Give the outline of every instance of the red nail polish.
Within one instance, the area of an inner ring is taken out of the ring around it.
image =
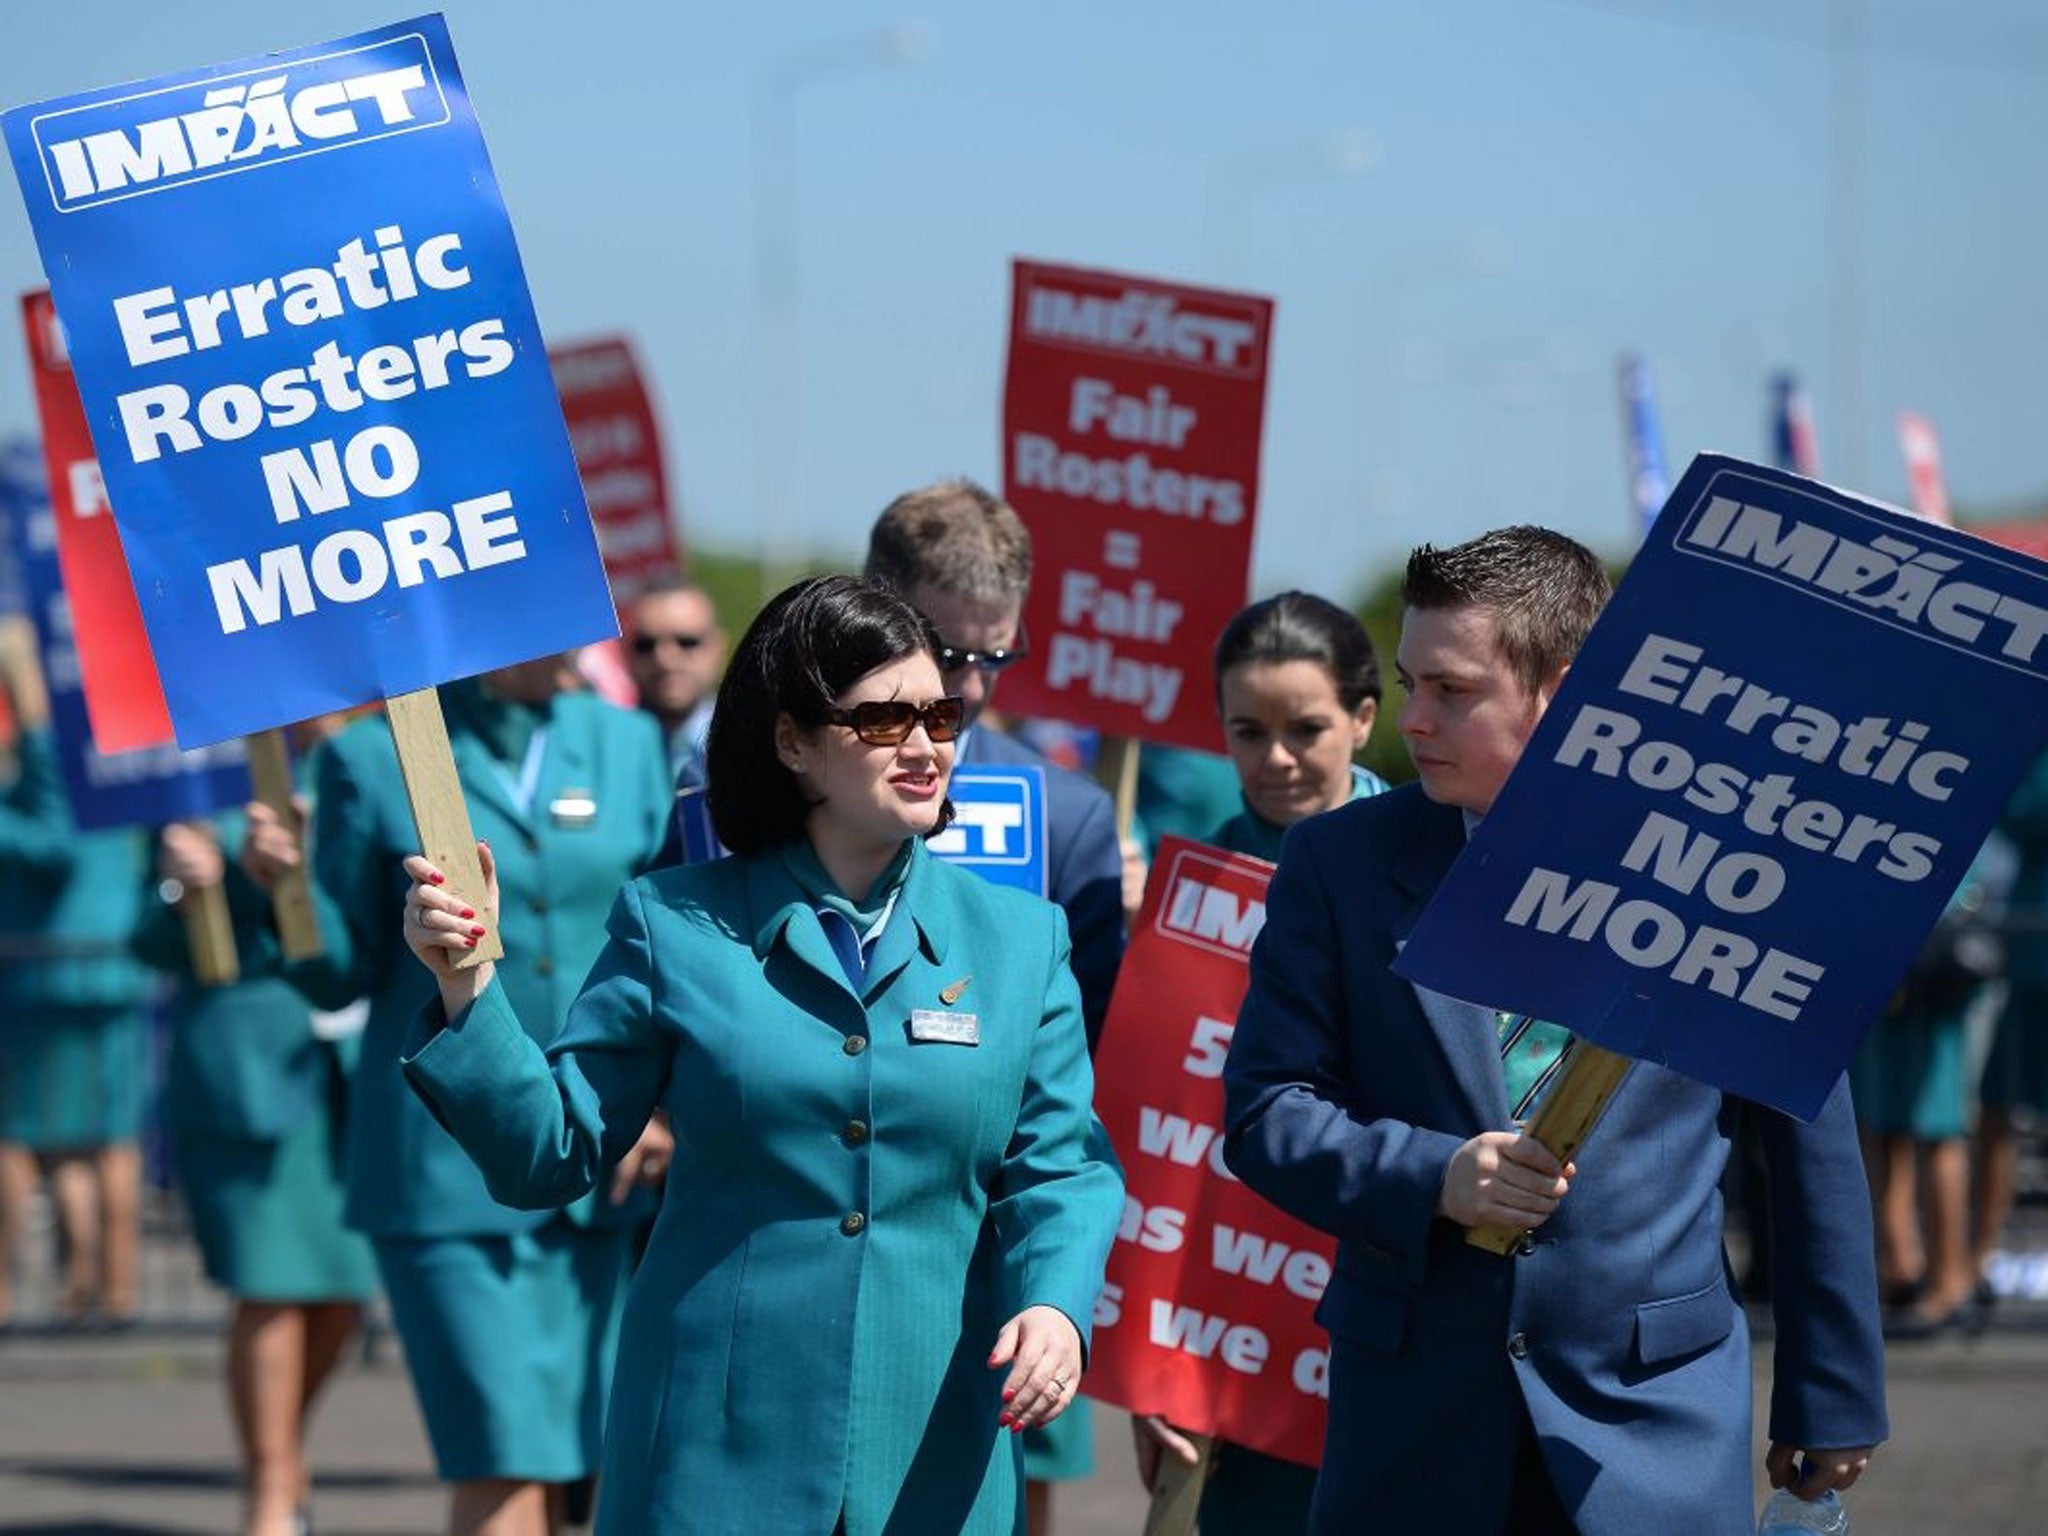
[[[483,937],[487,930],[481,925],[472,926],[471,932],[471,936],[477,938]]]
[[[466,920],[475,918],[475,914],[474,910],[468,907],[463,907],[459,914],[461,918]]]
[[[474,949],[478,946],[478,938],[474,937],[469,937],[464,940],[465,948]]]
[[[1016,1394],[1015,1390],[1004,1390],[1001,1395],[1002,1402],[1008,1403],[1015,1398]]]
[[[445,883],[445,876],[438,872],[434,872],[429,877],[430,883],[437,886]]]
[[[1006,1412],[999,1416],[999,1426],[1006,1428],[1010,1427],[1012,1423],[1011,1416]]]

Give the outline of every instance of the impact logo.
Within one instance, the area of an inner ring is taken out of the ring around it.
[[[1255,373],[1260,357],[1260,327],[1252,317],[1188,308],[1172,293],[1120,285],[1104,293],[1078,292],[1067,286],[1077,275],[1065,274],[1059,287],[1039,277],[1026,285],[1024,331],[1031,339],[1093,350],[1165,360],[1229,374]]]
[[[2037,600],[2047,597],[2036,578],[2001,561],[1966,558],[1976,552],[1956,541],[1942,539],[1933,526],[1857,513],[1871,529],[1866,542],[1836,528],[1715,493],[1693,516],[1678,542],[1679,550],[1754,571],[1939,643],[2039,675],[2048,674],[2048,607],[2004,588],[2025,583]]]
[[[1265,903],[1223,864],[1188,852],[1175,858],[1154,926],[1162,935],[1210,952],[1246,959],[1265,921]]]
[[[1042,769],[1031,767],[976,766],[956,769],[949,791],[956,812],[951,826],[928,840],[927,846],[935,856],[971,868],[993,881],[1045,894]]]
[[[447,123],[451,113],[424,36],[409,34],[355,49],[63,109],[34,119],[33,132],[57,211],[69,212],[182,186]]]

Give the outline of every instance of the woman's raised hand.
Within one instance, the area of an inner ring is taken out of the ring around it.
[[[495,863],[487,843],[478,842],[478,855],[486,886],[484,911],[479,912],[462,898],[446,890],[444,873],[420,854],[410,855],[402,863],[412,885],[407,892],[403,924],[404,939],[415,956],[436,976],[451,1015],[481,992],[494,970],[489,963],[467,968],[460,967],[459,961],[476,947],[497,917],[498,897]]]
[[[1065,1313],[1049,1305],[1027,1307],[1002,1327],[988,1362],[991,1368],[1011,1366],[1002,1390],[1003,1407],[1000,1423],[1015,1432],[1049,1423],[1063,1412],[1077,1396],[1082,1366],[1082,1345],[1077,1329]]]

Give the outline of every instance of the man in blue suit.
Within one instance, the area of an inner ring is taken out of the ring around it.
[[[1029,746],[978,719],[992,697],[1000,671],[1026,654],[1020,616],[1030,582],[1032,554],[1028,531],[1013,509],[972,480],[959,477],[905,493],[883,510],[872,531],[864,575],[892,586],[930,619],[941,638],[940,664],[946,689],[965,699],[969,729],[961,737],[957,763],[1042,767],[1045,776],[1048,895],[1067,913],[1073,946],[1072,967],[1081,988],[1090,1049],[1098,1039],[1124,944],[1121,898],[1121,865],[1112,800],[1093,780],[1053,764]]]
[[[1517,1035],[1493,1009],[1412,987],[1388,969],[1422,909],[1507,778],[1609,592],[1599,561],[1569,538],[1525,526],[1410,556],[1396,669],[1408,696],[1398,722],[1421,782],[1302,822],[1285,842],[1226,1069],[1228,1166],[1264,1198],[1339,1238],[1337,1263],[1317,1315],[1332,1337],[1328,1441],[1315,1496],[1312,1530],[1639,1533],[1744,1536],[1753,1529],[1748,1331],[1729,1286],[1718,1187],[1734,1105],[1716,1090],[1644,1062],[1634,1066],[1575,1165],[1563,1167],[1513,1126],[1509,1081],[1521,1086],[1527,1037],[1563,1031],[1544,1023]],[[1779,1261],[1769,1477],[1809,1498],[1852,1484],[1887,1431],[1868,1199],[1846,1088],[1839,1085],[1812,1126],[1761,1109]],[[1465,1230],[1486,1225],[1528,1230],[1510,1258],[1467,1245]]]

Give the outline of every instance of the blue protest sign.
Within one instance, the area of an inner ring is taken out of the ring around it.
[[[190,819],[248,801],[252,792],[240,739],[183,754],[169,745],[103,756],[93,743],[57,554],[55,526],[41,455],[31,442],[19,438],[0,445],[0,520],[6,524],[5,544],[23,578],[50,700],[51,722],[74,821],[87,830]]]
[[[1432,899],[1395,966],[1409,980],[1456,997],[1565,1024],[1599,1044],[1811,1118],[1894,988],[2048,733],[2048,565],[1780,471],[1703,455],[1688,470],[1467,849]]]
[[[63,98],[6,113],[4,130],[59,312],[178,740],[192,747],[568,648],[616,632],[608,591],[514,239],[442,20],[434,15],[330,43]]]
[[[948,791],[955,808],[954,823],[928,842],[933,854],[973,870],[994,883],[1018,887],[1044,897],[1047,892],[1043,769],[1033,766],[960,765],[954,768]]]
[[[692,787],[678,791],[670,818],[667,847],[657,861],[658,866],[671,863],[696,864],[726,857],[728,853],[718,838],[711,819],[707,791],[701,787]]]

